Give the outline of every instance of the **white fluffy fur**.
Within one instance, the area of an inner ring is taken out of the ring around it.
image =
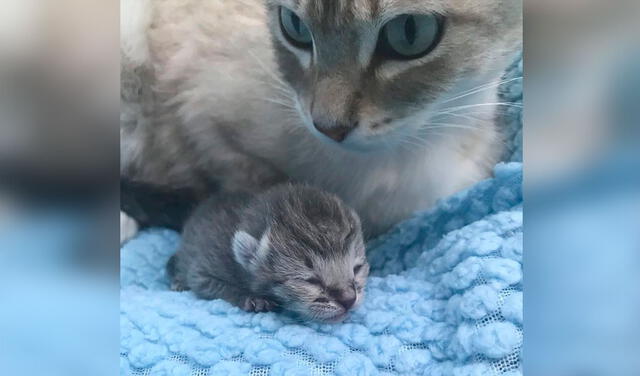
[[[131,64],[137,66],[143,65],[149,60],[149,49],[147,37],[147,30],[151,23],[153,14],[151,0],[120,0],[120,46],[123,57]]]

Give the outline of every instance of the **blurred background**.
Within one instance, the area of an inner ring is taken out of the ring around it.
[[[0,375],[114,375],[118,373],[119,309],[118,266],[119,235],[118,214],[119,136],[119,11],[117,1],[93,0],[3,0],[0,12]]]
[[[525,325],[524,370],[527,375],[640,375],[640,210],[640,49],[639,2],[635,0],[600,1],[596,0],[525,0],[524,58],[525,64],[524,122],[525,200],[525,280],[524,321]]]
[[[119,227],[118,180],[119,162],[119,11],[117,2],[104,0],[3,0],[0,21],[0,375],[105,375],[118,373],[119,307],[118,277]],[[531,375],[640,375],[640,130],[640,56],[639,1],[624,0],[525,0],[525,133],[525,373]]]

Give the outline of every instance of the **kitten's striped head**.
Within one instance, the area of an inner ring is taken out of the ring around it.
[[[452,105],[466,104],[482,96],[468,95],[462,102],[447,101],[464,90],[496,80],[520,46],[522,21],[521,2],[516,0],[267,0],[271,30],[281,75],[292,88],[291,99],[307,127],[317,136],[327,141],[340,144],[349,149],[375,149],[382,145],[394,145],[419,131],[426,123],[434,121],[433,115]]]
[[[336,196],[309,186],[284,184],[273,188],[260,195],[258,199],[244,211],[245,221],[240,227],[256,234],[249,224],[264,221],[258,228],[266,227],[263,233],[256,237],[243,230],[235,232],[232,247],[236,261],[252,274],[253,291],[260,291],[269,296],[283,308],[307,319],[329,322],[342,321],[351,310],[355,309],[362,303],[369,270],[360,221],[355,211],[347,206]]]

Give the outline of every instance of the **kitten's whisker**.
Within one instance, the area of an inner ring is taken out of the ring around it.
[[[461,99],[479,92],[505,84],[511,82],[515,80],[522,79],[522,75],[518,77],[516,77],[509,79],[496,81],[481,85],[471,89],[459,93],[454,97],[441,102],[441,104],[448,103],[456,100]]]

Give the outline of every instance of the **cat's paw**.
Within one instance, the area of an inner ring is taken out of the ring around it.
[[[120,214],[120,243],[121,245],[136,235],[138,231],[138,225],[135,219],[131,218],[125,213],[121,211]]]
[[[242,308],[248,312],[268,312],[273,310],[276,306],[276,304],[272,302],[267,299],[259,297],[249,297],[245,299],[244,304]]]

